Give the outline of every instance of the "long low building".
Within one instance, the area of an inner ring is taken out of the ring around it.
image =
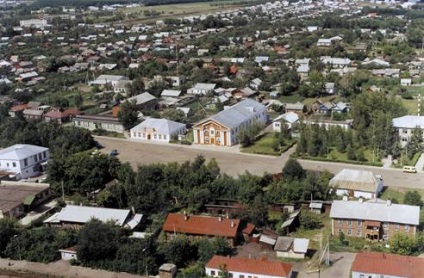
[[[78,228],[85,224],[94,218],[99,220],[105,223],[113,221],[117,226],[128,228],[132,230],[139,225],[142,219],[143,215],[141,214],[136,214],[128,209],[114,209],[98,207],[79,206],[71,205],[66,205],[60,212],[56,213],[44,221],[45,224],[52,226],[57,226]]]
[[[260,259],[254,259],[235,257],[230,258],[230,257],[219,256],[215,255],[207,263],[205,267],[205,272],[208,277],[231,277],[238,278],[242,277],[247,278],[251,277],[262,278],[292,278],[292,265],[290,264],[277,261],[273,261]],[[228,273],[228,276],[224,276],[224,272]]]
[[[383,188],[383,182],[382,178],[375,175],[370,171],[366,171],[349,169],[343,169],[332,178],[329,183],[330,187],[336,190],[336,194],[340,196],[346,196],[358,198],[362,197],[368,199],[377,198]]]
[[[130,135],[132,139],[161,142],[169,142],[175,136],[181,135],[186,133],[187,129],[185,124],[180,123],[166,119],[159,119],[149,118],[144,121],[130,130]]]
[[[81,115],[77,115],[73,120],[74,126],[87,129],[89,130],[93,130],[100,129],[108,131],[122,133],[125,131],[124,127],[117,117],[116,118],[108,116],[101,116]]]
[[[352,237],[363,237],[370,240],[388,240],[397,233],[401,233],[412,236],[416,235],[417,229],[420,222],[420,207],[400,204],[393,204],[389,201],[380,200],[378,199],[365,202],[361,199],[358,201],[333,201],[330,214],[332,233],[333,236],[338,236],[342,233],[347,236]]]
[[[46,183],[15,182],[11,181],[2,181],[0,185],[0,219],[5,217],[10,218],[16,218],[20,217],[25,214],[25,212],[33,209],[51,197],[50,185]]]

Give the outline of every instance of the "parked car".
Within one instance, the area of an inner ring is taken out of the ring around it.
[[[110,151],[110,156],[113,157],[117,156],[118,155],[118,151],[115,149],[114,149]]]
[[[403,172],[410,173],[417,173],[417,171],[416,167],[412,166],[404,166],[403,168]]]

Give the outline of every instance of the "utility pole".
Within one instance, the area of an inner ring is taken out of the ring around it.
[[[64,203],[65,201],[65,197],[64,186],[63,179],[61,182],[62,195],[62,199]]]

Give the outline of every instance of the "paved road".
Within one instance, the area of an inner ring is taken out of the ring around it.
[[[278,157],[255,155],[240,153],[237,147],[226,148],[213,146],[198,146],[194,145],[190,146],[171,144],[149,143],[133,141],[129,139],[122,139],[103,137],[95,137],[104,147],[103,152],[107,153],[112,149],[117,149],[120,153],[118,157],[123,161],[129,162],[135,167],[139,164],[146,164],[162,162],[181,162],[192,159],[198,155],[202,155],[207,159],[215,158],[223,172],[233,176],[248,171],[253,174],[261,175],[265,172],[272,173],[280,172],[293,149]],[[299,160],[303,167],[310,170],[327,170],[332,173],[336,173],[345,168],[373,171],[376,174],[381,174],[384,180],[386,186],[406,188],[424,188],[424,173],[410,174],[404,173],[399,169],[390,169],[378,167],[337,163],[324,162],[305,160]]]

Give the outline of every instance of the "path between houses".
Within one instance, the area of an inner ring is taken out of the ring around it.
[[[415,166],[418,172],[424,172],[423,170],[424,164],[424,153],[422,153]]]

